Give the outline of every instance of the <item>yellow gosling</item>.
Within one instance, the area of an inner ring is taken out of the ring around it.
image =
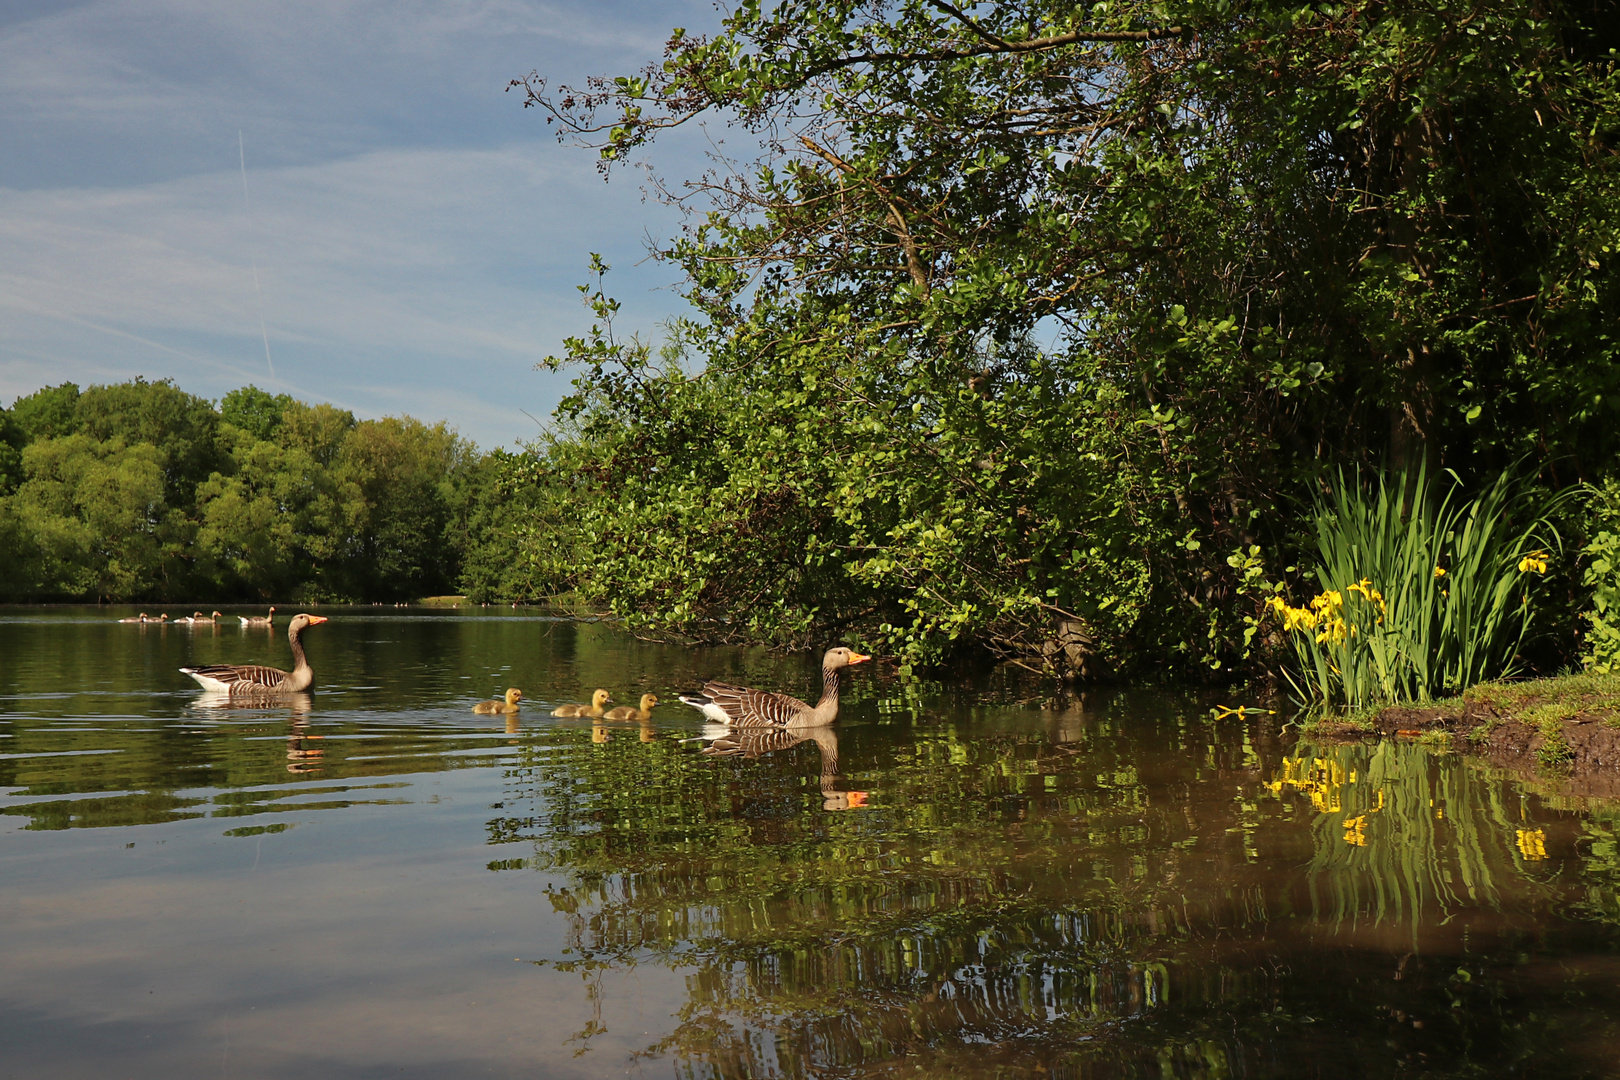
[[[521,690],[514,688],[510,688],[505,692],[504,699],[496,699],[484,701],[473,706],[473,713],[487,715],[517,712],[523,696]]]
[[[560,706],[553,710],[552,716],[565,718],[574,717],[583,717],[598,718],[604,716],[604,705],[612,700],[607,691],[602,689],[598,689],[594,691],[591,705],[566,705]]]
[[[608,711],[605,715],[606,719],[618,721],[627,721],[631,720],[642,722],[650,720],[652,707],[657,704],[659,700],[656,695],[649,693],[642,695],[639,708],[623,706]]]

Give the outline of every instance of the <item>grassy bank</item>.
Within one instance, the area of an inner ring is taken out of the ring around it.
[[[1585,673],[1550,678],[1481,684],[1456,697],[1423,706],[1401,706],[1321,717],[1302,725],[1307,733],[1316,737],[1373,735],[1427,739],[1443,736],[1457,740],[1459,748],[1480,751],[1511,761],[1520,759],[1541,767],[1620,770],[1620,675]]]

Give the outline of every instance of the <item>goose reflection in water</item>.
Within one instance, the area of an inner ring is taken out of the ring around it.
[[[319,772],[324,766],[324,745],[311,745],[326,737],[309,734],[307,718],[295,714],[289,733],[287,744],[287,772],[301,774]]]
[[[629,725],[611,722],[603,718],[593,720],[591,732],[593,744],[604,744],[610,741],[615,730],[627,730]],[[656,734],[650,719],[642,719],[635,722],[638,732],[639,741],[643,743],[655,742]]]
[[[227,711],[255,711],[267,714],[288,713],[296,721],[305,718],[313,706],[313,698],[309,692],[273,693],[256,694],[240,692],[234,695],[227,691],[218,689],[206,689],[190,701],[190,708],[202,711],[204,715]]]
[[[241,694],[233,695],[223,690],[206,690],[192,701],[191,708],[207,715],[228,711],[251,711],[265,714],[266,720],[275,714],[286,713],[290,723],[287,745],[287,772],[299,774],[317,772],[323,767],[324,747],[320,743],[326,736],[309,734],[308,716],[313,706],[312,696],[306,692],[267,694],[258,697]],[[509,720],[508,731],[513,730]]]
[[[806,742],[814,742],[820,753],[819,786],[825,811],[838,811],[865,807],[869,796],[867,792],[842,790],[839,770],[838,735],[832,727],[798,728],[733,728],[718,724],[706,724],[701,737],[710,743],[699,752],[703,756],[754,759],[766,754],[787,750]]]

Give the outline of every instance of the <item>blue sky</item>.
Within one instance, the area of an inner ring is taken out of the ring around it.
[[[659,322],[682,309],[671,268],[646,262],[645,237],[667,237],[679,226],[675,212],[643,197],[638,175],[621,169],[604,185],[590,152],[561,145],[506,82],[533,69],[565,81],[629,72],[657,58],[671,27],[710,30],[720,18],[710,3],[504,0],[5,0],[0,22],[0,404],[49,384],[172,378],[184,389],[213,398],[245,383],[339,405],[365,418],[400,413],[449,422],[487,449],[533,435],[566,388],[567,377],[532,369],[590,323],[574,287],[585,279],[589,251],[600,251],[614,267],[608,287],[624,304],[617,330],[657,337]],[[660,170],[678,176],[697,171],[703,135],[693,130],[654,151]]]

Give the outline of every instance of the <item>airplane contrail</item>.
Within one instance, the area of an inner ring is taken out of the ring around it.
[[[270,379],[276,378],[272,362],[263,310],[262,295],[256,264],[256,257],[250,249],[250,258],[261,326],[261,332]],[[245,164],[245,151],[242,132],[239,128],[239,157],[244,198],[244,210],[250,212]]]

